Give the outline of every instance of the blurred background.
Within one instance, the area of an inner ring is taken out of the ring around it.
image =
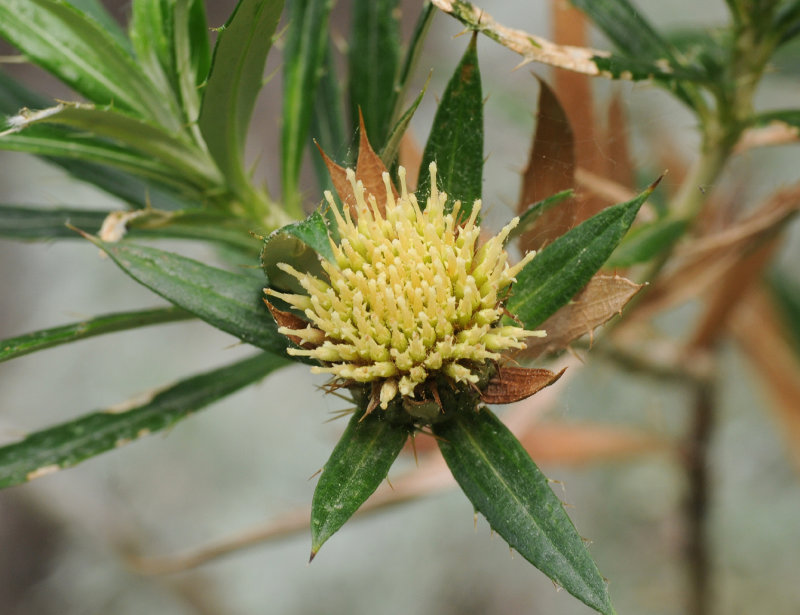
[[[0,492],[0,613],[11,615],[159,614],[163,615],[346,614],[583,614],[591,611],[562,591],[492,534],[460,491],[452,489],[351,522],[307,565],[310,540],[302,531],[178,574],[143,576],[130,569],[126,554],[165,555],[185,552],[309,505],[316,481],[308,479],[324,464],[345,423],[325,421],[346,402],[322,394],[305,366],[294,366],[209,408],[168,431],[27,484]],[[712,448],[712,588],[716,613],[800,613],[800,482],[788,443],[770,412],[761,385],[736,347],[724,347],[720,374],[724,392]],[[542,462],[597,561],[619,613],[669,615],[683,612],[685,583],[681,508],[685,492],[684,476],[674,454],[656,447],[615,461],[577,463],[581,454]],[[236,340],[202,323],[180,323],[99,337],[0,364],[0,442],[122,401],[161,384],[250,354]],[[123,275],[89,243],[79,241],[44,244],[0,243],[0,339],[102,313],[159,305],[159,299]],[[519,57],[485,38],[478,41],[486,109],[486,162],[484,194],[488,225],[498,229],[515,204],[534,126],[538,86],[530,71],[549,79],[550,69],[532,64],[514,72]],[[683,388],[631,375],[596,357],[553,388],[543,421],[595,421],[637,427],[658,438],[680,437],[686,428],[688,396]],[[613,90],[622,96],[631,122],[625,132],[638,168],[662,172],[658,147],[673,148],[691,161],[698,144],[691,116],[663,91],[651,85],[596,81],[595,90],[601,103]],[[108,208],[112,198],[69,180],[61,171],[24,155],[0,152],[0,202]],[[433,68],[432,82],[411,127],[423,144],[442,91],[466,45],[460,24],[441,13],[435,19],[417,70],[415,94]],[[779,186],[798,181],[800,147],[756,149],[736,159],[723,180],[736,186],[744,209]],[[280,111],[279,70],[263,90],[248,147],[260,178],[279,186],[277,151]],[[665,29],[720,24],[727,18],[723,0],[637,0],[652,22]],[[549,3],[485,0],[477,3],[502,24],[549,36]],[[768,76],[758,98],[763,107],[799,105],[798,64],[786,59],[782,77]],[[795,222],[777,259],[800,281],[800,229]],[[668,315],[660,326],[679,335],[698,309],[691,301]],[[60,98],[71,98],[41,71],[14,66],[32,84]],[[333,11],[333,29],[345,44],[349,2],[340,1]],[[209,4],[209,24],[221,26],[235,3],[221,0]],[[412,29],[419,2],[401,2],[406,33]],[[205,248],[180,243],[181,252],[213,262]],[[130,3],[106,3],[123,22]],[[413,458],[401,458],[389,478],[413,467]],[[313,174],[308,170],[309,204],[317,199]],[[268,73],[280,68],[280,51],[271,53]],[[598,35],[595,46],[608,47]]]

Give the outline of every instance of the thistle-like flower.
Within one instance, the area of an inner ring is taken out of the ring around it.
[[[379,383],[379,393],[373,401],[385,409],[397,395],[414,399],[422,384],[441,373],[454,383],[479,383],[479,370],[488,362],[499,360],[503,351],[524,348],[526,337],[546,335],[543,331],[530,331],[518,326],[502,324],[503,304],[517,273],[535,256],[531,252],[512,267],[503,244],[519,219],[513,219],[499,234],[481,243],[477,220],[482,201],[475,201],[468,217],[461,215],[461,202],[456,200],[448,210],[447,194],[436,189],[436,163],[430,163],[431,192],[423,209],[406,187],[404,167],[399,167],[400,195],[395,194],[387,172],[382,174],[386,193],[385,212],[349,168],[346,173],[356,199],[353,215],[347,206],[341,214],[330,192],[324,192],[338,227],[339,243],[330,238],[334,261],[321,260],[327,280],[301,272],[284,262],[277,266],[298,280],[307,294],[289,294],[266,288],[265,293],[281,299],[306,315],[308,326],[281,326],[278,331],[298,342],[301,347],[288,349],[289,354],[317,359],[322,365],[311,368],[314,373],[330,373],[342,382]]]

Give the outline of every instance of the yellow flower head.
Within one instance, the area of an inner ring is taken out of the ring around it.
[[[475,224],[482,204],[476,200],[467,221],[459,224],[460,201],[455,202],[450,213],[446,213],[447,194],[436,189],[436,163],[430,163],[431,193],[423,211],[414,194],[407,191],[404,167],[398,169],[401,193],[396,199],[387,173],[382,173],[387,196],[384,213],[373,195],[366,195],[362,183],[349,168],[346,175],[354,190],[356,220],[346,206],[341,216],[329,191],[324,192],[338,226],[340,242],[331,241],[335,261],[322,260],[322,266],[329,279],[323,280],[282,263],[278,267],[296,278],[308,294],[289,294],[267,289],[267,293],[282,299],[303,312],[310,323],[305,329],[279,328],[280,333],[301,339],[305,348],[289,348],[288,353],[318,359],[324,366],[311,368],[314,373],[330,373],[343,381],[380,382],[380,406],[385,409],[395,396],[414,397],[416,388],[438,372],[455,382],[478,382],[477,368],[487,361],[499,359],[503,350],[523,348],[525,337],[544,336],[544,332],[499,324],[503,313],[501,302],[516,273],[535,255],[530,252],[515,266],[510,266],[503,242],[519,220],[514,218],[499,234],[479,245],[480,227]]]

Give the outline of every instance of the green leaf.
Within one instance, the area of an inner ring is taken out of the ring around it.
[[[98,22],[102,28],[104,30],[115,39],[122,49],[131,50],[131,43],[125,33],[117,22],[109,13],[98,0],[70,0],[70,4]]]
[[[302,212],[299,200],[298,183],[303,157],[307,145],[312,116],[317,100],[317,85],[322,74],[329,43],[328,21],[333,0],[295,0],[289,4],[289,23],[284,58],[284,90],[282,120],[281,158],[282,164],[282,181],[284,200],[291,211]],[[331,101],[325,99],[326,106]]]
[[[249,124],[256,100],[262,86],[266,58],[272,44],[272,40],[283,6],[283,0],[240,0],[230,18],[219,32],[206,85],[204,89],[199,118],[199,126],[211,154],[223,173],[240,192],[248,193],[250,180],[244,168],[243,155]]]
[[[260,354],[225,367],[191,377],[155,394],[146,402],[123,410],[111,407],[30,435],[20,442],[0,448],[0,487],[9,487],[77,464],[91,457],[123,445],[131,441],[172,426],[179,420],[259,379],[287,364],[287,360],[268,353]]]
[[[398,75],[396,88],[398,96],[393,117],[398,117],[403,104],[403,98],[420,55],[426,38],[434,17],[438,11],[429,0],[425,0],[421,9]]]
[[[518,225],[509,233],[508,240],[521,235],[532,228],[538,218],[551,209],[566,200],[574,196],[574,192],[571,188],[552,195],[533,204],[529,207],[520,215]]]
[[[151,239],[172,238],[208,241],[226,245],[255,254],[260,251],[259,241],[250,235],[249,229],[242,220],[213,212],[192,210],[171,212],[149,209],[132,214],[124,223],[127,229],[126,237]],[[81,239],[75,228],[93,234],[97,233],[108,216],[115,212],[64,207],[54,208],[38,208],[0,204],[0,237],[21,240]]]
[[[752,122],[756,126],[766,126],[772,123],[777,122],[783,123],[793,128],[800,129],[800,109],[785,109],[783,110],[776,110],[764,112],[755,115]]]
[[[217,328],[259,348],[284,356],[288,343],[287,339],[277,332],[277,328],[263,301],[263,288],[266,282],[252,276],[228,272],[170,252],[123,242],[109,243],[88,235],[86,237],[110,256],[118,266],[134,279],[175,305],[188,311]]]
[[[165,208],[185,207],[190,198],[197,204],[205,198],[196,186],[186,184],[185,179],[157,161],[105,140],[78,133],[69,127],[41,124],[28,127],[21,133],[7,133],[0,137],[0,150],[16,151],[34,154],[62,167],[78,178],[92,183],[142,208],[149,202],[153,205]],[[145,182],[133,176],[149,179],[156,183]],[[183,194],[177,195],[172,189]],[[164,185],[174,187],[164,189]],[[111,170],[108,165],[117,168]]]
[[[493,529],[524,557],[572,595],[599,612],[610,615],[614,613],[605,583],[581,538],[559,500],[549,487],[548,481],[513,434],[485,407],[476,412],[464,412],[453,419],[433,425],[439,447],[457,482],[478,511],[485,516]]]
[[[209,32],[203,0],[179,0],[176,5],[174,19],[174,46],[175,68],[177,75],[177,89],[186,121],[190,124],[198,143],[205,145],[197,122],[200,111],[200,87],[207,78],[211,60],[210,53]]]
[[[60,166],[77,179],[88,182],[112,194],[137,207],[144,207],[149,204],[159,209],[178,209],[187,207],[188,203],[170,190],[165,188],[164,183],[145,182],[141,179],[119,169],[124,168],[147,177],[157,176],[158,165],[129,151],[66,127],[40,125],[26,130],[24,136],[17,133],[0,138],[0,149],[23,151],[36,154],[51,163]],[[23,107],[42,108],[52,104],[47,99],[27,89],[20,83],[0,71],[0,113],[12,115]],[[174,173],[162,179],[168,182],[175,182]],[[99,161],[119,167],[113,169],[93,161]]]
[[[657,181],[633,200],[607,208],[557,239],[540,252],[521,270],[505,308],[520,319],[526,329],[533,329],[570,301],[602,266],[627,232],[641,206],[657,186]]]
[[[397,96],[395,82],[398,72],[400,48],[399,43],[400,36],[397,15],[398,0],[356,0],[353,4],[351,33],[348,58],[349,62],[349,87],[351,120],[354,127],[359,125],[359,108],[363,114],[365,129],[374,150],[379,151],[383,148],[392,122]]]
[[[644,16],[641,11],[637,9],[627,0],[569,0],[572,4],[588,15],[597,27],[601,29],[620,51],[630,58],[639,58],[645,60],[663,59],[673,65],[680,66],[674,55],[675,50],[655,29]]]
[[[190,319],[194,317],[189,312],[173,307],[168,307],[109,314],[95,317],[79,322],[38,331],[0,341],[0,362],[16,358],[37,351],[99,335],[141,327]]]
[[[174,25],[175,0],[133,0],[130,27],[130,38],[140,64],[153,82],[159,85],[162,94],[172,97],[177,90],[177,73],[174,52]]]
[[[483,151],[483,99],[477,53],[477,34],[473,34],[467,49],[446,88],[436,113],[430,135],[426,144],[419,173],[418,199],[424,203],[430,191],[429,164],[436,161],[440,188],[447,193],[451,202],[458,199],[462,201],[461,211],[463,216],[469,216],[474,201],[481,198],[482,191]]]
[[[325,50],[322,73],[319,80],[317,94],[315,98],[310,130],[312,136],[323,150],[337,160],[346,160],[348,147],[342,103],[342,89],[340,85],[330,43]],[[334,191],[334,187],[323,157],[313,150],[311,156],[321,192],[327,190]]]
[[[688,221],[682,220],[664,219],[637,229],[628,234],[611,255],[605,265],[609,268],[622,268],[649,261],[660,253],[674,244],[685,232],[688,227]]]
[[[158,91],[138,67],[129,53],[97,22],[63,0],[4,0],[0,5],[0,35],[11,43],[33,62],[43,67],[83,96],[98,104],[114,106],[152,120],[172,130],[180,130],[180,121],[161,97]]]
[[[45,209],[8,205],[0,205],[0,237],[9,239],[22,240],[65,239],[76,239],[81,237],[75,231],[67,227],[67,223],[91,233],[98,232],[106,216],[111,212],[64,207]]]
[[[380,154],[381,159],[387,167],[391,167],[395,161],[399,150],[400,143],[409,125],[412,118],[423,98],[430,82],[431,74],[429,76],[419,94],[410,106],[400,117],[390,132],[385,145]]]
[[[202,188],[216,187],[223,181],[212,161],[200,150],[182,136],[169,133],[159,126],[109,108],[101,108],[86,104],[63,104],[40,111],[25,111],[12,119],[13,131],[23,131],[28,127],[44,124],[66,126],[117,142],[124,150],[131,149],[160,165],[160,174],[166,177],[177,174],[182,182]],[[0,133],[0,143],[8,136],[15,133]]]
[[[311,558],[315,556],[324,542],[330,538],[357,510],[377,488],[387,475],[390,468],[408,438],[408,427],[384,420],[380,410],[364,416],[363,410],[354,414],[324,468],[313,496],[311,518],[312,547]]]
[[[271,285],[276,288],[287,289],[293,292],[304,293],[304,289],[294,277],[282,271],[276,266],[280,263],[289,263],[297,270],[310,273],[323,279],[327,277],[320,263],[320,256],[332,262],[334,258],[325,219],[319,210],[315,210],[308,218],[300,222],[290,224],[276,230],[266,238],[261,255],[262,267]]]
[[[635,80],[654,78],[665,82],[680,100],[693,107],[694,93],[690,85],[680,81],[706,80],[710,77],[701,66],[690,65],[655,29],[628,0],[569,0],[573,5],[585,12],[624,55],[615,55],[608,57],[596,56],[592,58],[600,71],[608,73],[615,78],[630,78]]]

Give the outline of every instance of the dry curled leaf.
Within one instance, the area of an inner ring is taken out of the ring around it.
[[[374,195],[381,213],[385,214],[387,194],[383,179],[383,175],[387,170],[382,160],[372,148],[369,142],[362,114],[359,109],[360,140],[356,170],[356,178],[363,183],[366,195]],[[395,200],[399,196],[391,181],[390,186]]]
[[[579,294],[570,302],[545,321],[541,326],[547,333],[546,337],[529,339],[522,354],[527,358],[532,358],[542,354],[561,350],[574,340],[592,331],[619,313],[633,296],[643,287],[619,275],[603,275],[599,274],[594,276]]]
[[[309,323],[290,312],[280,310],[266,299],[263,300],[278,326],[293,330],[304,329],[310,326]],[[287,334],[286,336],[295,344],[302,347],[309,347],[308,343],[298,336]]]
[[[769,407],[782,427],[782,431],[798,469],[800,471],[800,361],[788,341],[788,336],[771,301],[762,289],[754,289],[738,306],[729,324],[736,340],[749,360],[754,372],[762,382],[771,401]]]
[[[489,382],[486,388],[482,391],[481,400],[486,403],[493,404],[508,404],[527,398],[544,388],[556,382],[565,373],[566,367],[557,373],[541,368],[501,367],[498,372]]]
[[[362,115],[359,110],[360,133],[359,152],[355,172],[356,180],[362,182],[367,196],[371,195],[375,198],[381,213],[385,213],[386,193],[383,175],[387,170],[383,162],[370,145]],[[350,209],[351,216],[356,217],[356,197],[352,186],[347,177],[347,170],[330,159],[318,144],[317,145],[331,178],[334,188],[342,203]],[[389,183],[395,199],[399,196],[392,182]]]
[[[536,128],[532,142],[528,164],[523,174],[521,189],[517,209],[520,214],[534,203],[566,189],[574,188],[575,154],[574,137],[568,118],[557,97],[545,82],[537,77],[540,85]],[[536,221],[532,229],[521,236],[520,245],[524,251],[536,250],[568,231],[575,224],[577,200],[573,198],[542,214]]]
[[[470,27],[479,31],[511,50],[523,56],[523,65],[534,61],[561,68],[594,76],[601,74],[594,60],[597,57],[609,57],[609,52],[589,48],[558,44],[527,32],[506,27],[494,20],[486,11],[463,0],[456,2],[452,0],[432,0],[432,4],[444,12],[450,14]]]

